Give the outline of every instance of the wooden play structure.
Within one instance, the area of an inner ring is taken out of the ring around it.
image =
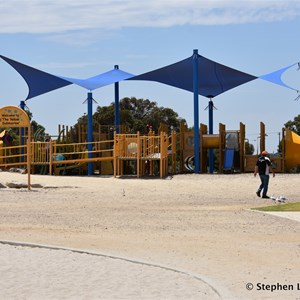
[[[211,149],[217,150],[219,155],[219,161],[218,172],[221,173],[228,171],[232,172],[235,171],[244,172],[244,156],[245,134],[245,124],[240,123],[240,130],[226,130],[226,125],[219,123],[219,134],[208,134],[207,124],[200,124],[200,147],[199,151],[200,155],[200,169],[201,173],[206,173],[208,165],[208,150]],[[194,143],[194,133],[188,130],[187,126],[182,125],[180,129],[180,154],[182,163],[181,166],[181,172],[189,172],[193,171]]]
[[[282,150],[284,154],[283,156],[284,158],[283,162],[285,170],[289,170],[294,169],[299,172],[300,172],[300,162],[299,158],[300,152],[300,136],[298,135],[294,132],[288,129],[283,129],[283,133],[282,134],[284,143],[282,145]]]
[[[94,174],[120,176],[133,175],[137,177],[148,176],[158,176],[162,178],[172,174],[188,172],[193,172],[194,142],[193,132],[189,130],[186,125],[181,125],[179,132],[174,131],[168,134],[166,126],[161,125],[159,135],[150,130],[147,135],[122,133],[112,133],[112,127],[102,127],[98,126],[96,131],[93,135],[94,141],[88,144],[84,139],[86,132],[84,127],[78,130],[78,137],[66,127],[59,127],[59,139],[41,142],[30,138],[30,128],[26,126],[19,120],[17,124],[11,116],[12,123],[2,123],[0,137],[4,134],[7,127],[17,127],[24,126],[25,130],[23,138],[29,142],[24,145],[18,145],[6,146],[0,140],[0,168],[19,167],[30,169],[32,173],[56,175],[87,175],[87,164],[92,162]],[[218,165],[214,165],[214,172],[222,173],[245,172],[253,172],[258,155],[245,155],[245,125],[241,122],[239,130],[227,130],[225,125],[220,123],[218,134],[208,134],[206,124],[200,124],[200,145],[199,150],[201,173],[208,173],[208,156],[212,149],[218,157]],[[282,154],[271,157],[276,172],[286,172],[292,169],[300,170],[300,137],[295,133],[287,129],[282,129]],[[265,124],[260,122],[260,152],[265,149]],[[4,118],[9,115],[6,111],[7,107],[0,110]],[[91,151],[87,150],[92,143]]]
[[[88,159],[87,143],[71,143],[67,144],[49,140],[49,142],[32,142],[31,145],[32,148],[31,163],[33,170],[38,166],[46,166],[48,170],[46,173],[57,175],[75,174],[80,175],[86,174],[86,167],[88,162],[92,162],[96,164],[102,163],[113,162],[113,149],[112,145],[114,140],[101,141],[92,143],[92,151],[93,157]]]
[[[282,137],[283,135],[282,144],[282,151],[281,155],[272,156],[272,159],[271,157],[273,167],[276,172],[287,172],[289,169],[285,167],[286,152],[284,149],[285,141],[285,137],[284,133],[287,129],[282,128]],[[244,160],[244,172],[253,172],[255,165],[259,155],[245,155]],[[260,122],[260,133],[259,137],[260,141],[259,146],[259,153],[266,149],[265,136],[266,138],[265,124],[262,122]],[[300,164],[300,155],[298,159],[298,160]]]
[[[175,173],[176,157],[176,133],[174,132],[169,136],[163,132],[158,136],[154,135],[154,132],[150,132],[147,136],[141,136],[139,133],[135,134],[115,134],[114,145],[115,146],[114,153],[114,176],[120,175],[124,175],[124,162],[129,161],[133,161],[135,165],[135,172],[138,177],[146,175],[146,174],[151,176],[155,175],[155,163],[158,163],[159,167],[159,173],[160,177],[165,177],[168,175],[169,167],[169,156],[171,159],[172,173]]]

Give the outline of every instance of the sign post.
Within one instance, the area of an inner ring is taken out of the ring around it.
[[[5,128],[20,128],[18,127],[24,128],[28,127],[27,149],[27,165],[28,181],[27,186],[28,184],[28,190],[30,190],[30,184],[31,162],[31,138],[30,121],[28,116],[26,112],[18,107],[16,106],[5,106],[1,108],[0,109],[0,127]]]

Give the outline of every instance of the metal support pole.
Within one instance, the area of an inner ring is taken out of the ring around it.
[[[115,94],[115,108],[114,112],[115,120],[115,130],[118,135],[120,132],[120,116],[119,99],[119,82],[117,82],[114,84]],[[119,69],[118,65],[115,65],[114,67],[115,69]]]
[[[21,154],[22,154],[21,158],[21,162],[24,162],[24,152],[25,154],[24,148],[25,144],[25,140],[24,135],[25,137],[25,131],[24,127],[21,127],[21,144],[23,147],[21,149]],[[23,110],[25,110],[25,101],[21,100],[20,103],[20,108]]]
[[[213,102],[211,99],[209,102],[209,134],[213,134],[213,109],[214,107]],[[209,150],[209,173],[212,174],[213,174],[214,168],[214,151],[211,147]]]
[[[92,158],[93,156],[92,152],[93,132],[93,127],[92,123],[93,115],[93,111],[92,107],[93,103],[92,93],[90,92],[89,91],[87,100],[88,106],[88,135],[87,139],[88,145],[88,158]],[[92,162],[88,162],[88,176],[94,175],[93,174],[93,164]]]
[[[199,103],[198,82],[198,75],[199,77],[198,70],[198,51],[196,48],[193,52],[193,82],[194,102],[194,164],[195,168],[194,169],[194,173],[200,173],[200,166],[199,149],[200,145],[199,130]]]

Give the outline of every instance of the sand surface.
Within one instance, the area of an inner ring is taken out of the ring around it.
[[[250,208],[272,204],[272,200],[258,198],[255,193],[259,179],[250,174],[226,175],[191,175],[177,175],[166,179],[149,179],[98,177],[65,177],[32,175],[31,180],[33,184],[41,184],[45,188],[35,188],[31,190],[0,188],[0,275],[0,299],[300,299],[300,221],[275,215],[252,211]],[[270,182],[269,195],[285,195],[290,203],[300,201],[300,174],[277,174]],[[27,175],[0,171],[0,183],[17,182],[27,182]]]

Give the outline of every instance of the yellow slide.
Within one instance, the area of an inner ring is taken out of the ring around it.
[[[285,166],[286,170],[288,170],[295,167],[300,164],[300,136],[294,132],[288,129],[286,129],[285,144]]]

